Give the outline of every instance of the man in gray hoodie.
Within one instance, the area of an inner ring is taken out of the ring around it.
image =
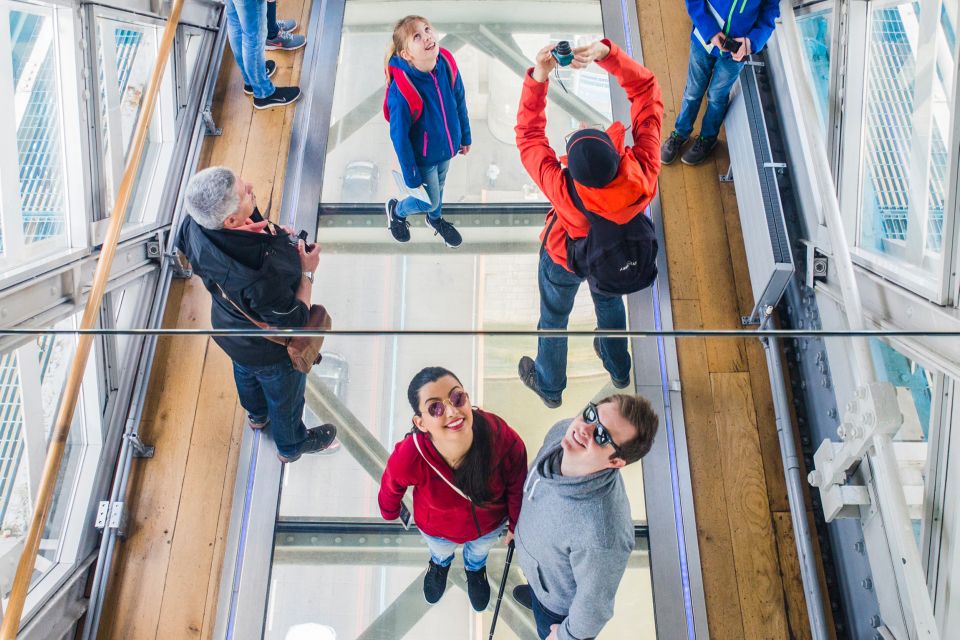
[[[649,451],[658,427],[658,419],[649,402],[641,396],[615,394],[595,404],[591,403],[575,418],[562,421],[551,428],[528,472],[516,535],[517,558],[530,585],[516,588],[514,595],[521,603],[529,598],[541,640],[586,640],[596,637],[613,614],[614,597],[635,543],[635,537],[628,499],[619,469],[640,459]]]

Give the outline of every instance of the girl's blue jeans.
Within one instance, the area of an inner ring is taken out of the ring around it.
[[[469,541],[463,545],[463,552],[464,564],[467,571],[478,571],[485,567],[489,552],[496,543],[505,530],[505,523],[493,531],[475,540]],[[435,564],[445,567],[449,566],[452,562],[457,544],[443,538],[430,536],[421,531],[421,534],[426,542],[430,551],[432,560]]]
[[[426,213],[430,219],[437,220],[441,218],[442,210],[442,198],[445,181],[450,161],[446,160],[435,165],[419,167],[424,183],[424,187],[431,201],[430,205],[416,198],[408,197],[399,202],[396,208],[396,213],[399,217],[404,218],[411,214],[420,213]]]

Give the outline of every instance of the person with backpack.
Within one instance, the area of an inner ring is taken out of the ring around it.
[[[680,110],[675,123],[675,129],[663,143],[661,158],[663,164],[670,164],[675,161],[692,132],[704,95],[707,95],[707,106],[701,125],[700,133],[695,138],[693,145],[680,158],[685,165],[697,165],[705,161],[716,147],[718,134],[727,110],[730,93],[748,56],[761,51],[773,33],[779,13],[779,0],[686,0],[686,7],[693,23],[687,77]]]
[[[584,127],[568,136],[565,156],[558,159],[545,134],[545,112],[549,73],[558,65],[549,44],[538,52],[535,65],[525,75],[515,132],[523,166],[552,205],[543,230],[539,265],[540,329],[565,329],[581,282],[588,281],[600,330],[625,330],[626,316],[622,295],[650,287],[656,276],[657,243],[654,226],[644,211],[655,195],[660,166],[659,150],[663,106],[660,87],[653,73],[629,57],[615,44],[606,39],[574,49],[573,68],[583,68],[595,61],[616,79],[629,98],[634,147],[625,146],[625,126],[617,121],[605,130]],[[540,397],[548,408],[559,407],[566,384],[567,338],[539,338],[536,360],[524,355],[518,365],[520,380]],[[616,388],[627,388],[631,365],[626,338],[595,338],[592,344]]]
[[[401,517],[402,501],[408,487],[413,487],[414,519],[431,553],[423,588],[425,598],[430,605],[438,602],[445,591],[447,576],[457,545],[462,544],[469,599],[475,611],[483,611],[489,603],[490,590],[485,567],[488,553],[506,529],[505,544],[509,544],[520,515],[522,491],[527,469],[526,449],[519,435],[499,416],[470,406],[469,397],[456,375],[443,367],[427,367],[416,374],[409,384],[407,395],[413,411],[413,427],[395,447],[387,462],[382,478],[378,499],[381,514],[387,521]]]
[[[395,240],[406,243],[410,238],[408,216],[417,213],[426,213],[426,223],[452,249],[461,245],[462,237],[452,224],[442,218],[442,196],[450,159],[459,154],[467,155],[471,146],[471,133],[467,110],[464,85],[453,54],[439,46],[432,24],[422,16],[408,15],[396,23],[385,61],[386,83],[384,114],[390,125],[390,133],[406,187],[416,189],[423,186],[430,203],[409,195],[401,201],[395,198],[388,199],[385,205],[388,227]]]

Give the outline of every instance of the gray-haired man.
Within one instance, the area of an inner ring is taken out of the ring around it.
[[[187,185],[185,203],[188,214],[180,228],[177,246],[186,256],[212,296],[212,326],[216,329],[256,329],[252,319],[274,327],[293,328],[306,326],[310,306],[313,275],[318,265],[320,249],[318,245],[309,249],[289,231],[263,220],[257,210],[252,185],[224,167],[211,167],[196,174]],[[235,380],[241,404],[248,413],[251,427],[261,429],[270,424],[281,462],[294,462],[304,453],[313,453],[328,449],[336,440],[336,427],[328,424],[307,430],[302,421],[306,375],[294,369],[284,346],[259,337],[215,336],[215,340],[233,360]]]

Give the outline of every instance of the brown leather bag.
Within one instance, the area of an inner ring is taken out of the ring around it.
[[[312,367],[320,362],[322,358],[320,352],[325,336],[310,336],[296,335],[291,337],[277,336],[263,336],[268,340],[286,347],[292,366],[297,370],[303,373],[309,373]],[[302,329],[312,329],[329,330],[333,326],[331,317],[323,305],[313,304],[310,308],[306,325]],[[223,298],[229,302],[245,317],[253,324],[259,328],[269,330],[274,328],[263,322],[254,319],[230,298],[219,284],[217,285]]]

